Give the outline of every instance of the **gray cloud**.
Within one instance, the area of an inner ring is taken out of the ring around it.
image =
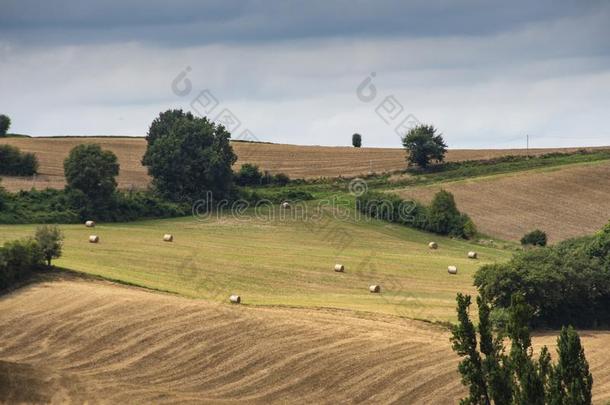
[[[172,107],[190,108],[190,103],[200,90],[209,89],[261,139],[279,142],[329,144],[347,144],[352,131],[363,132],[366,146],[399,146],[398,135],[375,114],[375,107],[385,96],[394,95],[409,113],[442,129],[452,147],[508,147],[521,145],[526,132],[532,135],[534,146],[609,144],[610,134],[606,129],[604,107],[610,102],[610,6],[601,2],[524,2],[497,4],[481,1],[400,2],[396,1],[274,2],[258,1],[230,2],[106,2],[94,5],[75,1],[41,2],[3,1],[0,17],[0,111],[12,115],[15,132],[39,134],[144,134],[152,118],[160,111]],[[380,98],[367,105],[355,97],[355,88],[373,71]],[[194,91],[183,98],[172,93],[170,83],[188,65]]]

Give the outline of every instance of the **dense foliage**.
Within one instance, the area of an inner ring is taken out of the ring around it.
[[[190,214],[191,210],[190,204],[169,202],[149,192],[115,192],[109,199],[102,210],[100,207],[92,207],[83,193],[72,190],[65,191],[61,190],[46,189],[41,191],[35,190],[12,193],[0,193],[0,201],[4,202],[0,207],[0,223],[8,224],[31,223],[79,223],[90,219],[109,222],[120,222],[148,218],[165,218],[183,216]]]
[[[461,404],[517,404],[540,405],[549,404],[564,405],[590,405],[593,380],[578,334],[572,327],[562,328],[558,341],[558,363],[553,365],[548,349],[543,347],[538,358],[534,358],[533,353],[529,325],[533,310],[520,295],[513,296],[508,311],[508,321],[504,328],[494,330],[490,315],[491,307],[480,297],[476,298],[479,311],[479,323],[477,328],[470,319],[469,312],[471,297],[458,294],[457,299],[458,324],[452,328],[452,342],[454,351],[462,358],[458,368],[462,378],[462,383],[469,388],[469,396],[461,400]],[[504,346],[510,342],[508,353]]]
[[[67,189],[72,192],[73,196],[80,194],[82,195],[82,203],[86,205],[87,209],[91,211],[98,211],[107,210],[113,196],[116,190],[117,184],[115,177],[119,175],[119,166],[117,157],[112,151],[104,150],[97,144],[82,144],[73,148],[64,162],[64,173],[67,184]]]
[[[0,137],[2,137],[6,135],[8,130],[10,127],[11,121],[9,117],[3,114],[0,114]]]
[[[228,197],[233,191],[233,173],[231,168],[237,159],[230,144],[230,134],[223,125],[218,125],[205,118],[198,118],[189,113],[184,113],[180,110],[171,110],[161,114],[152,123],[147,136],[147,147],[142,163],[148,168],[148,172],[153,178],[153,185],[159,194],[173,201],[192,201],[206,197],[209,192],[213,193],[215,201]]]
[[[36,156],[32,153],[21,152],[19,148],[11,145],[0,145],[0,175],[19,176],[30,176],[36,174],[38,170],[39,164]]]
[[[405,136],[402,141],[403,145],[407,152],[407,160],[410,166],[414,164],[422,168],[427,168],[431,160],[438,162],[443,162],[447,147],[441,134],[436,134],[437,130],[431,125],[418,125],[410,130]]]
[[[537,326],[559,327],[568,324],[578,327],[600,327],[610,325],[610,223],[602,231],[593,236],[569,240],[553,246],[519,252],[509,262],[483,266],[475,275],[475,284],[484,298],[494,306],[497,318],[502,319],[502,313],[510,304],[510,298],[515,294],[522,294],[534,310],[533,322]]]
[[[33,238],[25,239],[7,242],[0,248],[0,289],[4,289],[28,277],[33,272],[42,266],[44,262],[44,257],[37,243]]]
[[[367,215],[379,219],[402,224],[419,229],[444,235],[449,235],[464,238],[472,238],[476,233],[476,227],[466,214],[460,213],[450,192],[442,191],[436,194],[430,207],[426,207],[416,202],[404,200],[397,195],[370,191],[356,197],[356,208]]]
[[[43,225],[38,227],[35,234],[35,240],[37,243],[42,255],[46,261],[49,268],[52,264],[52,260],[60,257],[62,253],[63,242],[64,236],[60,229],[55,225]]]
[[[427,211],[428,223],[428,230],[439,234],[456,236],[466,238],[472,237],[476,232],[474,224],[467,215],[459,212],[453,195],[445,190],[440,190],[434,197]]]
[[[357,148],[360,148],[362,144],[362,137],[360,134],[356,133],[355,132],[352,136],[352,145]]]
[[[235,174],[234,179],[235,183],[240,186],[249,186],[272,185],[284,186],[289,183],[290,179],[287,175],[280,173],[273,175],[267,171],[261,172],[257,165],[247,163],[242,165],[239,171]]]
[[[547,234],[540,230],[536,229],[536,230],[530,232],[526,234],[521,238],[520,243],[523,245],[540,246],[542,247],[547,245]]]

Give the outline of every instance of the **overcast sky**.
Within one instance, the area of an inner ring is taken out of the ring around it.
[[[21,0],[0,0],[0,112],[13,118],[11,132],[35,135],[144,135],[157,113],[170,108],[184,108],[225,122],[235,137],[282,143],[333,145],[350,145],[352,132],[362,133],[364,146],[400,146],[399,134],[418,122],[435,124],[453,148],[501,148],[525,146],[525,135],[530,134],[530,147],[605,145],[610,144],[610,1],[516,1],[508,2],[470,1],[126,1],[91,2],[80,0],[35,1]]]

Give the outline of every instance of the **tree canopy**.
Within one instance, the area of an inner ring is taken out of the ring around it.
[[[431,160],[438,162],[443,162],[447,147],[441,134],[437,134],[437,130],[431,125],[418,125],[410,130],[403,139],[403,146],[407,152],[407,160],[410,165],[417,165],[424,169],[429,166]]]
[[[214,199],[224,198],[232,192],[233,178],[232,165],[238,160],[230,144],[231,135],[222,125],[218,125],[205,118],[199,118],[179,110],[168,110],[155,119],[150,127],[147,138],[147,147],[142,162],[148,169],[148,173],[153,177],[153,186],[163,196],[174,201],[191,201],[206,197],[208,192],[212,192]]]

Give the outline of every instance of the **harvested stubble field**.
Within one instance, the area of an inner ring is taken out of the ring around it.
[[[371,317],[349,311],[240,307],[193,300],[95,281],[84,281],[72,276],[59,276],[29,286],[0,298],[0,402],[67,403],[99,402],[122,403],[331,403],[359,402],[429,404],[454,403],[465,393],[456,370],[458,359],[451,351],[448,331],[440,326],[392,317]],[[580,331],[594,378],[594,401],[599,404],[610,399],[610,374],[607,365],[607,346],[610,342],[610,333]],[[556,333],[549,333],[535,338],[535,345],[554,345]]]
[[[483,177],[419,187],[412,187],[393,191],[405,198],[411,198],[427,203],[441,188],[453,193],[459,208],[470,215],[481,232],[506,240],[518,240],[527,232],[537,228],[547,231],[551,243],[573,237],[591,234],[602,228],[610,219],[610,161],[601,161],[592,163],[562,166],[554,168]]]
[[[368,174],[371,170],[376,173],[400,171],[405,168],[405,151],[399,148],[364,148],[309,146],[232,142],[239,159],[235,166],[239,167],[244,163],[252,163],[274,173],[282,172],[293,178],[348,177]],[[91,137],[65,137],[61,138],[3,138],[0,142],[17,146],[23,151],[36,153],[40,162],[40,174],[33,179],[29,178],[3,177],[3,186],[10,191],[28,190],[34,186],[38,189],[51,188],[60,188],[64,187],[63,162],[71,148],[81,143],[98,143],[104,148],[112,150],[118,157],[121,167],[121,172],[118,178],[119,186],[124,189],[133,187],[138,189],[145,188],[149,183],[150,179],[141,163],[141,158],[145,150],[145,140],[140,138]],[[450,150],[447,155],[447,161],[477,160],[509,155],[523,155],[527,151],[523,149],[498,149],[496,150]],[[541,154],[555,151],[570,152],[578,148],[561,148],[559,149],[530,149],[529,154]]]

